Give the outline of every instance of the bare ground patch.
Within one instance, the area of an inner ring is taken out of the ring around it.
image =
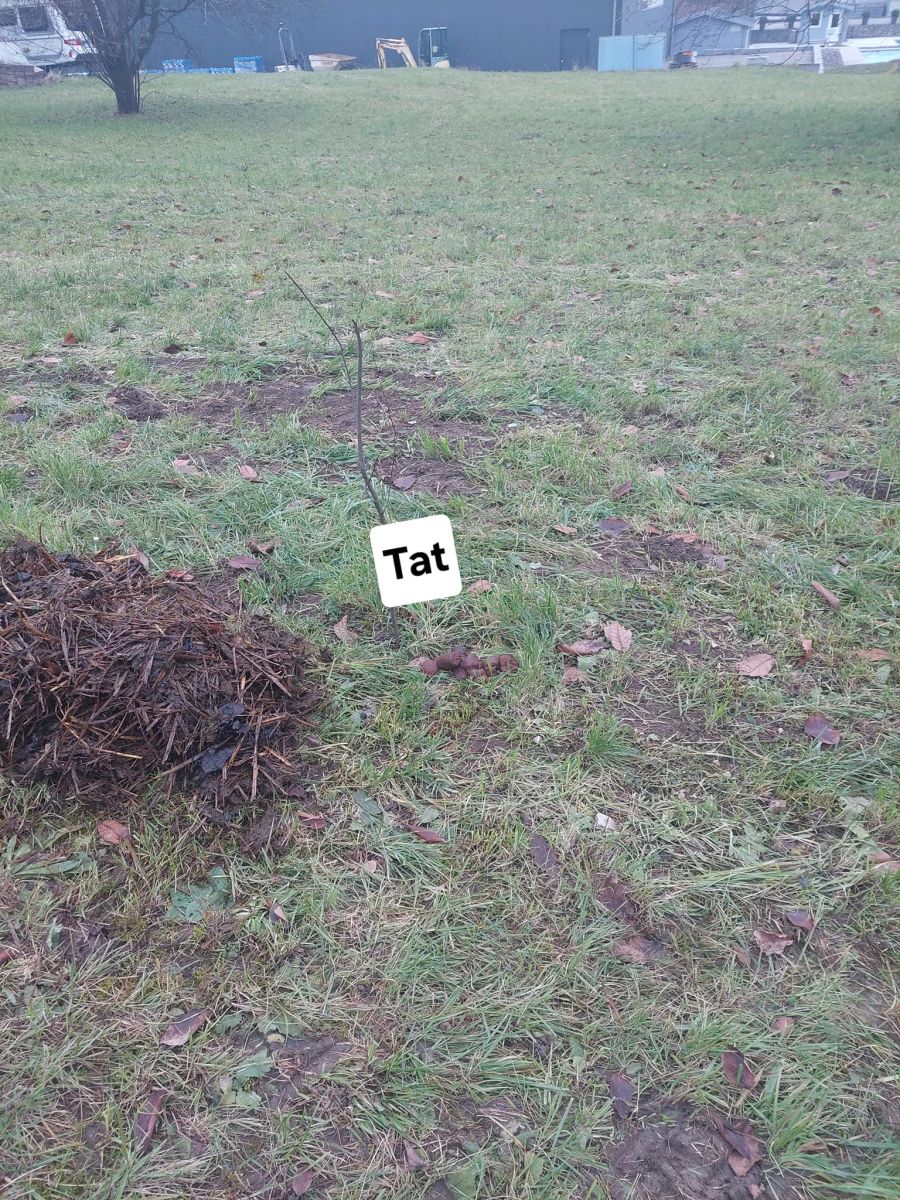
[[[696,533],[676,534],[650,533],[639,535],[624,530],[617,534],[608,534],[590,546],[596,556],[595,561],[588,569],[594,574],[605,576],[625,575],[650,576],[672,568],[688,565],[708,566],[720,570],[725,568],[725,559],[712,544],[702,541]]]
[[[119,413],[134,422],[163,419],[168,413],[170,408],[147,390],[123,383],[107,395],[107,402]]]
[[[702,745],[708,749],[715,744],[703,715],[697,710],[683,711],[672,697],[673,687],[660,677],[655,677],[652,682],[637,676],[630,676],[625,684],[624,692],[616,709],[616,715],[639,739],[662,743],[672,742],[676,746]]]
[[[760,1163],[753,1164],[742,1177],[738,1177],[727,1159],[733,1151],[709,1118],[682,1105],[648,1113],[641,1127],[630,1132],[608,1154],[610,1200],[733,1200],[757,1200],[774,1194],[782,1200],[800,1200],[808,1194],[784,1179],[767,1178]]]
[[[475,487],[460,464],[449,460],[429,458],[404,458],[399,460],[391,459],[380,462],[375,469],[376,475],[385,483],[397,490],[410,493],[425,492],[435,495],[463,495],[473,493]]]
[[[356,437],[355,394],[349,391],[333,392],[320,396],[312,395],[323,383],[317,375],[262,380],[254,383],[216,383],[206,385],[197,398],[179,401],[178,411],[215,427],[228,427],[236,416],[248,424],[261,425],[280,415],[296,413],[305,424],[338,440],[349,441]],[[452,443],[491,445],[494,440],[487,422],[444,417],[432,410],[433,388],[426,391],[419,383],[420,395],[402,389],[403,379],[397,378],[398,387],[366,390],[363,395],[363,428],[368,438],[400,445],[412,435],[423,434]]]
[[[891,475],[876,468],[867,468],[853,471],[843,481],[844,486],[859,494],[871,499],[884,502],[900,500],[900,486]]]

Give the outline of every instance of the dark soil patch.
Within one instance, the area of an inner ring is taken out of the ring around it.
[[[265,1088],[271,1105],[277,1109],[289,1107],[291,1103],[315,1086],[314,1082],[317,1078],[330,1073],[353,1049],[349,1043],[340,1042],[327,1034],[306,1038],[288,1037],[274,1055],[280,1078]]]
[[[376,466],[375,473],[388,485],[402,492],[427,492],[434,495],[461,495],[470,494],[476,489],[462,467],[456,462],[440,459],[406,459],[384,461]]]
[[[853,471],[843,482],[846,487],[868,498],[884,502],[894,501],[900,498],[900,487],[891,476],[876,468]]]
[[[641,536],[624,533],[617,535],[608,535],[591,546],[597,557],[591,569],[594,574],[609,576],[621,575],[646,576],[664,571],[668,568],[689,565],[709,566],[719,570],[724,569],[725,560],[711,544],[701,541],[696,534],[646,534]]]
[[[265,380],[255,383],[219,383],[207,385],[196,399],[182,402],[180,410],[207,424],[222,428],[230,426],[236,415],[247,424],[263,426],[279,415],[296,413],[304,424],[339,441],[352,442],[356,437],[355,395],[350,392],[336,392],[313,398],[312,394],[322,383],[317,376]],[[440,416],[426,410],[426,399],[391,389],[365,391],[363,398],[363,427],[368,442],[392,446],[395,454],[401,454],[419,433],[445,442],[449,445],[465,446],[467,454],[490,448],[495,440],[486,424]]]
[[[713,748],[719,739],[710,740],[710,733],[701,712],[682,713],[671,698],[672,689],[661,676],[651,681],[632,675],[625,683],[625,692],[616,707],[616,716],[641,739],[661,743],[672,741],[680,745],[698,745],[702,743],[707,750]]]
[[[101,371],[87,364],[69,361],[61,356],[59,362],[53,363],[39,360],[26,360],[20,365],[0,368],[0,384],[18,384],[27,382],[58,385],[64,383],[74,383],[95,386],[107,381]]]
[[[229,428],[237,416],[246,424],[263,427],[278,416],[294,412],[306,405],[313,390],[319,385],[320,381],[314,377],[295,380],[283,380],[276,383],[212,383],[205,386],[197,397],[177,402],[179,413],[193,417],[199,423],[217,428]]]
[[[54,949],[67,960],[79,965],[95,954],[103,952],[109,945],[108,925],[84,916],[80,917],[72,913],[57,911],[54,915],[54,921],[59,926],[56,943]]]
[[[159,419],[167,415],[167,407],[146,390],[125,384],[114,389],[108,394],[107,399],[114,409],[130,420],[137,422]]]
[[[671,649],[682,655],[691,663],[701,663],[708,662],[723,663],[734,657],[735,652],[736,632],[733,618],[717,618],[698,615],[695,619],[694,627],[692,631],[673,643]]]
[[[236,803],[283,791],[298,771],[290,759],[319,695],[305,677],[312,653],[309,647],[258,617],[245,617],[222,587],[177,578],[151,576],[136,556],[101,553],[83,559],[71,554],[52,555],[36,544],[20,540],[0,555],[0,766],[28,781],[51,781],[57,795],[104,799],[112,795],[142,795],[157,776],[173,786]]]
[[[726,1160],[730,1148],[709,1120],[683,1106],[677,1106],[647,1116],[640,1128],[634,1129],[608,1154],[610,1200],[754,1200],[771,1195],[760,1164],[754,1165],[743,1178],[738,1178]],[[786,1189],[782,1194],[786,1197],[793,1194]]]

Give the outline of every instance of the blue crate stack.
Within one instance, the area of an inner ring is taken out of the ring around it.
[[[193,68],[192,60],[186,58],[182,59],[162,59],[162,67],[164,73],[185,73],[190,72]]]
[[[252,72],[265,72],[265,63],[263,58],[259,56],[243,56],[234,58],[234,70],[237,73]]]

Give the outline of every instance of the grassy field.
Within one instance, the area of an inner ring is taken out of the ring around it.
[[[82,807],[6,782],[0,874],[0,1177],[11,1200],[317,1196],[350,1200],[687,1200],[897,1196],[896,957],[897,761],[890,653],[898,534],[890,445],[896,444],[896,78],[739,71],[641,77],[400,73],[162,80],[149,86],[145,117],[115,120],[110,95],[89,81],[0,96],[0,532],[78,551],[133,542],[158,572],[176,567],[212,577],[255,539],[277,546],[241,584],[247,603],[334,654],[318,671],[327,696],[310,756],[326,828],[316,831],[287,798],[260,847],[244,823],[220,828],[188,801]],[[285,277],[288,268],[343,329],[356,318],[366,331],[370,454],[394,519],[447,512],[461,553],[463,594],[401,615],[402,648],[390,648],[368,551],[371,511],[354,470],[346,387],[329,337]],[[518,656],[519,671],[481,683],[427,678],[407,664],[457,645]],[[631,648],[565,657],[557,644],[596,639],[611,620],[633,632]],[[209,1018],[181,1049],[159,1044],[170,1020],[201,1007]],[[157,1089],[165,1093],[154,1136],[140,1146],[134,1123]],[[741,1051],[759,1084],[737,1087],[722,1067],[725,1051]],[[748,1129],[765,1143],[761,1162],[723,1162]],[[98,839],[100,816],[130,825],[133,852]],[[757,652],[775,657],[770,675],[748,679],[736,665]],[[803,733],[818,712],[842,735],[829,747]],[[635,1100],[612,1108],[617,1073],[632,1080]],[[709,1124],[711,1110],[730,1120],[730,1144]],[[430,827],[444,840],[429,845],[407,829]],[[332,632],[344,614],[354,642]]]

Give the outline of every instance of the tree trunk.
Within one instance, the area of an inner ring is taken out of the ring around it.
[[[116,98],[118,115],[123,116],[139,114],[141,110],[141,83],[139,70],[128,60],[122,60],[108,64],[109,85],[114,92]]]

